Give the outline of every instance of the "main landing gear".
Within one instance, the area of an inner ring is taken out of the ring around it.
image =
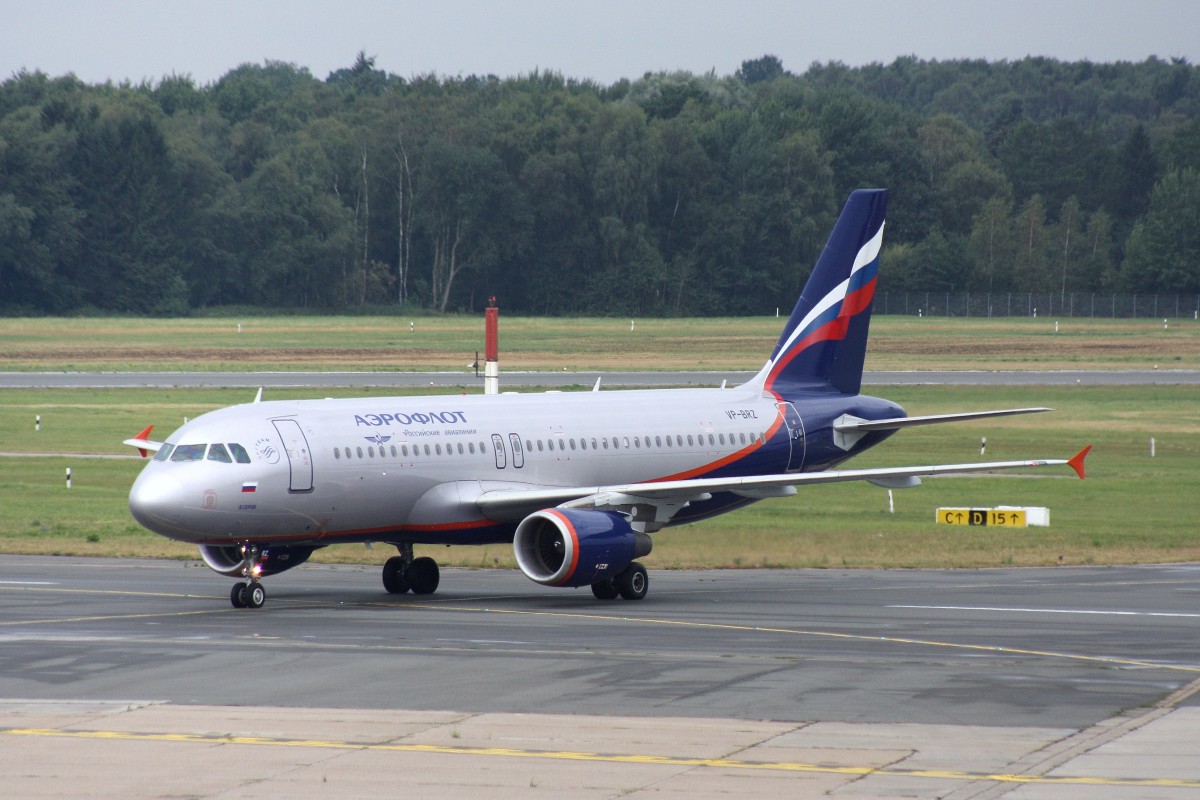
[[[624,570],[614,576],[604,578],[592,584],[592,592],[597,599],[604,600],[612,600],[619,596],[627,600],[640,600],[644,598],[648,589],[648,573],[641,563],[633,561]]]
[[[401,555],[388,559],[383,568],[382,576],[383,584],[387,592],[393,594],[404,594],[411,590],[415,594],[423,595],[434,593],[439,585],[440,577],[438,565],[434,559],[427,557],[414,558],[411,544],[406,543],[396,545]]]

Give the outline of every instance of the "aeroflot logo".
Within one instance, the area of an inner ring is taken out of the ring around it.
[[[434,423],[441,424],[466,423],[465,413],[461,411],[444,411],[408,414],[402,413],[391,414],[387,413],[358,415],[354,417],[357,426],[379,427],[394,424],[409,426],[414,424],[423,425]]]

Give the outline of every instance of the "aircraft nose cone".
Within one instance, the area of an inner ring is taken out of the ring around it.
[[[180,482],[171,476],[156,472],[157,473],[142,473],[135,481],[130,493],[129,502],[130,511],[139,524],[148,529],[160,533],[170,526],[171,520],[179,514],[182,489]]]

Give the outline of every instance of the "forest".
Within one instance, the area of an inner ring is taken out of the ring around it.
[[[730,74],[652,73],[606,86],[548,71],[514,77],[389,74],[361,51],[349,66],[320,79],[301,66],[273,61],[238,66],[208,86],[176,74],[152,82],[88,85],[73,77],[23,71],[0,83],[0,315],[130,314],[175,316],[238,309],[309,312],[403,309],[445,312],[480,309],[492,295],[511,313],[686,316],[762,314],[793,302],[848,192],[861,186],[891,188],[880,292],[1200,293],[1200,75],[1186,60],[1151,58],[1139,63],[901,59],[859,67],[817,62],[795,75],[771,54],[745,61]]]

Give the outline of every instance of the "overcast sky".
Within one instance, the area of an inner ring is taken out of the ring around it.
[[[407,78],[417,74],[513,76],[541,68],[606,84],[666,69],[732,74],[744,60],[770,53],[779,57],[788,71],[801,72],[813,62],[887,63],[904,54],[927,59],[983,58],[993,61],[1039,55],[1065,60],[1130,61],[1179,56],[1200,64],[1200,0],[868,0],[864,2],[812,0],[523,0],[322,0],[0,0],[0,81],[26,68],[56,76],[71,72],[87,83],[157,80],[169,74],[189,75],[200,85],[213,82],[238,64],[280,60],[306,67],[319,79],[351,63],[360,49],[376,59],[376,67]]]

